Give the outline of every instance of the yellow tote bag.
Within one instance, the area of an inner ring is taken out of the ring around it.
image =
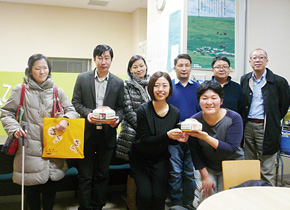
[[[63,158],[67,159],[72,158],[76,158],[80,159],[84,158],[84,152],[83,154],[84,146],[84,137],[85,119],[83,118],[74,119],[62,118],[44,118],[43,129],[43,143],[44,145],[42,157],[49,158]],[[64,132],[61,132],[55,129],[55,127],[60,121],[66,119],[69,123],[69,124]]]

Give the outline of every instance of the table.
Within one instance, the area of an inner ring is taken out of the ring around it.
[[[282,187],[240,187],[242,188],[231,189],[220,192],[213,195],[204,200],[199,206],[197,210],[286,210],[290,209],[290,188]]]

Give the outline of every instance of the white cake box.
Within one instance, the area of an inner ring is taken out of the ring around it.
[[[190,131],[194,132],[201,131],[202,129],[202,124],[197,121],[196,119],[190,118],[188,119],[187,119],[179,124],[181,124],[181,130],[184,131]]]
[[[96,108],[98,109],[93,110],[93,119],[98,120],[108,120],[115,119],[116,115],[114,110],[113,110],[109,107],[105,106],[101,106],[101,107]]]

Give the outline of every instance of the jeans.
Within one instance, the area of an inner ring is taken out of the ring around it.
[[[194,198],[194,194],[196,186],[194,175],[194,167],[192,161],[189,147],[187,143],[180,143],[177,145],[169,145],[169,151],[171,155],[170,160],[171,166],[170,170],[169,183],[169,189],[172,205],[188,205],[192,206]]]

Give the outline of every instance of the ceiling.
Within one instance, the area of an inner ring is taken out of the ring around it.
[[[147,8],[147,0],[0,0],[0,2],[18,3],[23,4],[47,5],[54,6],[66,7],[79,8],[92,9],[99,10],[112,11],[123,12],[127,12],[131,13],[135,11],[136,9],[141,8]]]

